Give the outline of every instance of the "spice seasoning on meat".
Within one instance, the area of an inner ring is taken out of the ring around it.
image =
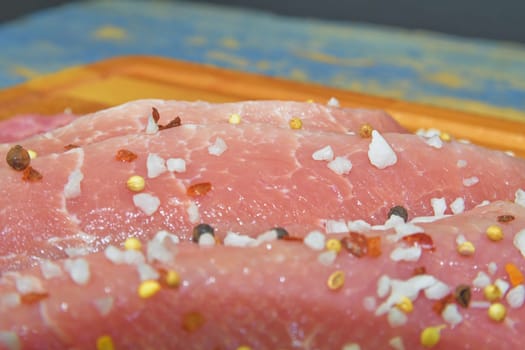
[[[131,151],[125,149],[121,149],[117,151],[115,158],[117,161],[126,162],[131,162],[138,158],[137,154],[136,154]]]
[[[11,147],[7,153],[6,158],[7,164],[12,168],[17,171],[21,171],[25,169],[29,166],[31,158],[29,152],[24,148],[20,145],[16,145]]]
[[[334,272],[329,276],[329,277],[327,281],[327,285],[330,290],[337,290],[341,288],[344,284],[345,279],[345,275],[343,271],[339,270]]]
[[[469,306],[471,298],[471,289],[469,285],[468,285],[461,284],[456,287],[454,294],[455,299],[458,304],[463,307],[466,308]]]
[[[370,124],[366,123],[360,126],[359,135],[363,138],[370,138],[373,130],[373,128]]]
[[[441,315],[443,311],[448,304],[453,303],[455,302],[455,298],[453,294],[449,294],[444,297],[438,300],[433,304],[432,309],[436,314]]]
[[[460,255],[466,256],[470,256],[474,254],[475,252],[475,246],[470,241],[466,241],[464,242],[463,242],[457,246],[457,250]]]
[[[421,345],[428,348],[434,347],[439,341],[440,339],[440,334],[442,329],[447,327],[444,325],[439,325],[441,326],[428,327],[424,329],[421,333],[420,338]]]
[[[192,237],[193,242],[198,243],[200,238],[203,234],[210,234],[214,237],[214,228],[211,226],[207,224],[199,224],[193,228]]]
[[[357,257],[361,257],[367,254],[368,250],[368,244],[366,236],[362,234],[354,232],[350,232],[348,236],[341,239],[342,246],[351,254]]]
[[[496,225],[492,225],[487,228],[486,233],[488,237],[491,241],[499,241],[503,239],[503,233],[502,228]]]
[[[401,206],[398,205],[393,207],[389,210],[387,218],[388,217],[389,219],[392,215],[396,215],[402,218],[406,223],[408,220],[408,213],[406,209],[402,206]]]
[[[374,236],[372,237],[367,237],[367,245],[368,255],[372,257],[377,257],[381,255],[381,237],[379,236]]]
[[[342,246],[340,240],[333,238],[326,241],[326,249],[330,251],[334,251],[335,253],[339,253],[341,250]]]
[[[33,292],[21,295],[20,299],[21,303],[26,304],[32,304],[40,301],[49,297],[49,293],[45,292]]]
[[[293,117],[295,118],[291,118],[289,122],[289,125],[291,129],[297,130],[301,129],[303,124],[301,119],[297,117]]]
[[[154,107],[152,107],[152,115],[153,119],[157,124],[160,119],[160,114],[156,108]]]
[[[506,316],[506,308],[503,304],[499,303],[493,303],[488,309],[488,315],[491,320],[498,322],[500,322],[504,320]]]
[[[497,221],[500,223],[507,223],[512,221],[516,218],[512,215],[501,215],[497,217]]]
[[[485,286],[483,290],[483,293],[486,299],[490,301],[494,301],[498,300],[502,297],[502,293],[500,289],[497,285],[493,284],[488,284],[490,285]]]
[[[511,263],[507,263],[506,265],[505,263],[505,269],[508,275],[510,283],[514,287],[521,284],[525,281],[525,279],[522,273],[517,266]]]
[[[159,125],[158,124],[159,130],[163,130],[171,128],[180,126],[181,124],[181,118],[177,116],[177,117],[170,121],[168,124],[164,125]]]
[[[413,275],[421,275],[426,274],[426,268],[423,266],[417,266],[419,267],[415,267],[413,271]]]
[[[129,177],[126,183],[127,188],[132,191],[134,192],[138,192],[142,191],[145,187],[145,180],[142,176],[136,175],[132,175],[134,176]]]
[[[99,337],[98,336],[96,343],[96,349],[99,350],[113,350],[115,349],[112,338],[108,335],[104,335]]]
[[[435,248],[433,240],[431,236],[425,233],[415,233],[410,235],[402,237],[402,240],[406,243],[411,246],[419,246],[423,249],[433,251],[435,250]]]
[[[69,145],[65,145],[64,148],[67,151],[75,148],[79,148],[81,146],[74,144],[67,144]]]
[[[30,166],[28,166],[28,167],[24,169],[22,179],[23,181],[34,182],[41,180],[43,178],[42,174]]]
[[[191,333],[196,331],[203,326],[205,322],[206,322],[204,316],[199,312],[193,311],[185,314],[183,317],[182,325],[182,329],[186,331]]]
[[[212,188],[212,186],[210,182],[205,182],[201,183],[198,183],[190,186],[187,190],[187,195],[191,197],[195,197],[204,195],[209,192]]]
[[[156,294],[161,288],[161,286],[159,282],[155,280],[146,280],[141,283],[138,288],[138,293],[139,297],[144,299],[149,298]]]

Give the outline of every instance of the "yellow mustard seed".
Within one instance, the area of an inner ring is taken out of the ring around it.
[[[464,256],[469,256],[473,255],[475,251],[475,247],[474,246],[469,240],[458,245],[457,248],[458,253]]]
[[[241,116],[240,115],[236,113],[232,113],[229,117],[229,123],[232,124],[236,125],[240,124],[241,120]]]
[[[420,338],[421,345],[425,347],[430,348],[434,346],[439,342],[441,330],[446,327],[445,325],[441,325],[439,326],[434,326],[425,328],[421,333]]]
[[[486,233],[489,239],[493,241],[498,241],[503,239],[503,233],[502,228],[496,225],[492,225],[487,228]]]
[[[96,345],[97,350],[113,350],[115,349],[112,338],[108,335],[104,335],[97,338]]]
[[[242,345],[238,347],[237,350],[251,350],[252,348],[250,346],[244,345]]]
[[[344,284],[345,279],[345,275],[343,271],[339,270],[337,270],[330,275],[327,281],[328,288],[332,290],[337,290],[341,288]]]
[[[373,130],[373,128],[370,124],[366,123],[360,126],[359,135],[363,138],[370,138]]]
[[[173,270],[168,270],[166,274],[165,279],[166,284],[170,287],[176,287],[180,285],[181,279],[180,274],[177,272]]]
[[[130,237],[126,239],[124,243],[124,248],[127,250],[140,250],[142,247],[141,241],[134,237]]]
[[[488,309],[488,315],[491,320],[498,322],[500,322],[504,320],[506,316],[506,308],[503,304],[499,303],[493,303]]]
[[[310,103],[314,103],[314,100],[313,99],[309,99],[305,102]]]
[[[451,135],[449,133],[445,132],[441,132],[439,136],[440,136],[441,140],[447,142],[451,141]]]
[[[340,240],[333,238],[326,241],[326,249],[330,251],[334,251],[337,253],[339,253],[341,251],[342,247]]]
[[[142,191],[145,187],[145,180],[142,176],[136,175],[132,175],[127,181],[127,188],[132,191],[137,192],[138,192]]]
[[[301,119],[296,117],[290,119],[289,124],[290,128],[296,130],[301,129],[303,124]]]
[[[411,300],[408,298],[409,297],[403,296],[400,301],[396,304],[396,307],[405,313],[409,313],[413,311],[413,304]]]
[[[497,286],[493,284],[488,284],[483,290],[484,295],[487,300],[490,301],[495,301],[501,298],[502,294],[501,291],[498,286]]]
[[[37,158],[38,154],[34,150],[28,149],[27,151],[29,155],[30,159],[34,159]]]
[[[156,294],[161,288],[161,286],[159,282],[155,280],[146,280],[141,283],[138,288],[138,293],[141,298],[149,298]]]

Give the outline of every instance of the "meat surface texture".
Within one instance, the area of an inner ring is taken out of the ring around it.
[[[268,101],[222,104],[143,100],[78,118],[67,126],[18,142],[39,154],[29,165],[43,176],[39,181],[23,181],[24,171],[16,171],[5,162],[0,167],[0,322],[0,348],[105,349],[112,342],[115,348],[196,349],[236,349],[244,345],[254,349],[415,349],[429,346],[438,349],[511,349],[523,342],[525,288],[523,282],[525,243],[525,160],[473,145],[409,134],[384,113],[324,106],[310,103]],[[194,244],[194,227],[203,223],[214,227],[214,238]],[[388,212],[397,205],[406,209],[408,222]],[[158,130],[178,116],[181,125]],[[0,149],[3,159],[13,144],[2,144]],[[132,181],[133,175],[144,179],[144,187]],[[161,114],[155,123],[152,107]],[[495,313],[507,310],[498,321]],[[276,239],[285,229],[288,236]]]
[[[0,143],[14,142],[23,139],[42,133],[53,130],[57,128],[68,124],[74,120],[75,116],[71,114],[65,113],[52,116],[32,115],[21,115],[15,116],[7,120],[0,122]]]

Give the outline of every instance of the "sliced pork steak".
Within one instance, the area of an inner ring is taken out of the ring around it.
[[[344,248],[339,252],[323,249],[315,250],[298,241],[269,240],[255,247],[202,247],[186,241],[177,245],[169,238],[155,238],[139,252],[110,247],[104,253],[92,254],[84,258],[55,262],[43,261],[39,268],[4,275],[0,284],[0,342],[29,349],[91,349],[109,342],[117,349],[129,348],[180,349],[239,349],[242,345],[254,349],[416,349],[432,347],[439,349],[520,349],[525,331],[523,308],[525,293],[521,272],[525,271],[523,252],[525,233],[525,208],[508,202],[495,202],[489,205],[431,223],[410,224],[398,223],[394,229],[367,231],[361,237],[380,237],[379,249],[359,257]],[[485,231],[493,225],[500,227],[504,234],[500,241],[491,241]],[[458,252],[458,242],[471,241],[476,251],[463,255]],[[321,235],[326,239],[351,238],[353,234]],[[498,307],[506,312],[499,319]]]

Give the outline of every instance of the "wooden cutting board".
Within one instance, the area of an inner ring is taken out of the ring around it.
[[[87,113],[135,99],[152,98],[191,100],[205,100],[219,102],[255,99],[272,99],[326,102],[331,97],[336,97],[342,106],[384,109],[404,126],[413,131],[422,128],[436,128],[449,133],[459,139],[466,139],[478,144],[497,149],[514,151],[518,155],[525,157],[525,122],[508,121],[494,116],[480,115],[386,98],[367,95],[324,86],[291,81],[158,57],[140,56],[124,56],[110,59],[88,65],[75,67],[30,81],[24,84],[0,91],[0,119],[23,113],[35,113],[50,114],[63,112],[68,107],[75,114]]]

